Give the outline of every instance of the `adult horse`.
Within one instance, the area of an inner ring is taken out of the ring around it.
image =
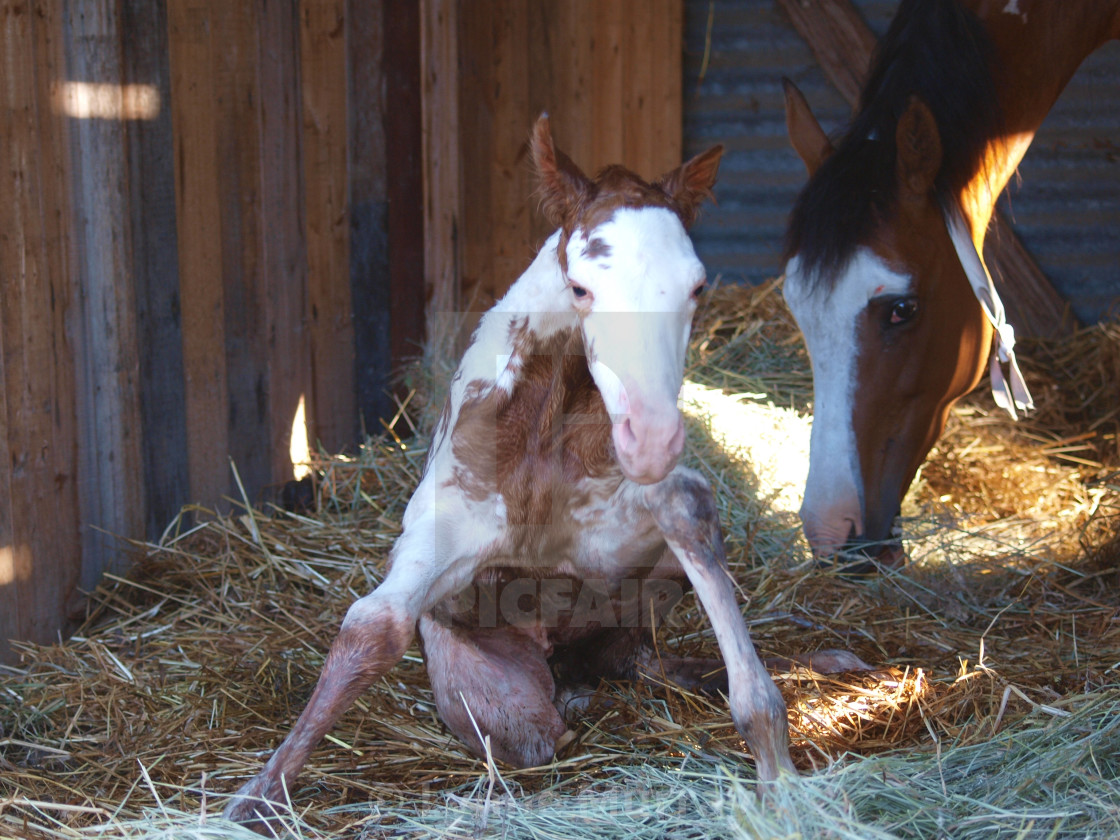
[[[876,53],[852,126],[834,145],[824,133],[797,88],[786,82],[787,123],[791,142],[811,174],[792,211],[787,234],[785,296],[806,340],[814,371],[814,412],[809,473],[801,513],[807,539],[818,557],[850,549],[892,563],[902,556],[891,532],[903,497],[923,459],[942,432],[951,406],[980,381],[988,356],[997,401],[1011,412],[1031,405],[1014,360],[1014,336],[979,253],[997,200],[1051,107],[1082,61],[1107,40],[1120,37],[1120,0],[904,0]],[[1000,363],[1011,365],[1006,380]]]

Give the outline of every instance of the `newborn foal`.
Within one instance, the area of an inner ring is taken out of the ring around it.
[[[767,781],[791,770],[785,705],[753,648],[728,575],[713,493],[700,474],[677,465],[685,435],[677,401],[696,297],[706,277],[685,230],[714,184],[722,147],[707,150],[651,185],[619,165],[605,168],[593,181],[553,146],[547,116],[534,126],[530,144],[545,214],[559,228],[506,296],[484,316],[460,365],[432,442],[426,473],[407,507],[384,583],[349,608],[307,708],[261,772],[238,791],[224,814],[246,822],[271,812],[267,802],[281,801],[314,747],[356,697],[401,658],[418,628],[438,709],[445,724],[477,754],[485,749],[474,727],[490,739],[492,755],[517,767],[549,762],[566,727],[555,706],[555,674],[564,681],[638,676],[643,669],[651,625],[692,585],[711,621],[726,667],[732,719],[755,756],[759,776]]]

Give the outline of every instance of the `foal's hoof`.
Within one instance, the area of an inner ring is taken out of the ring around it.
[[[283,815],[288,813],[287,807],[271,800],[263,790],[265,786],[259,783],[259,779],[253,779],[234,794],[227,804],[222,813],[223,818],[242,825],[261,834],[273,835],[277,833],[269,830],[269,824],[278,821]]]

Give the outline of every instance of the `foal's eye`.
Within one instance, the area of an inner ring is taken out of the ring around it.
[[[911,321],[916,315],[918,311],[918,302],[916,298],[901,298],[893,303],[890,310],[890,325],[900,325]]]

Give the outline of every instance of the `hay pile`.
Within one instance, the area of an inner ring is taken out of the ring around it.
[[[689,462],[709,475],[721,504],[729,554],[757,646],[768,656],[844,646],[882,670],[827,678],[802,670],[774,675],[789,705],[795,762],[815,775],[780,785],[761,808],[750,786],[754,771],[721,701],[645,684],[603,684],[571,724],[572,738],[552,766],[516,772],[471,758],[439,723],[421,660],[415,650],[352,709],[312,757],[293,795],[289,829],[294,836],[726,837],[1120,837],[1120,596],[1120,461],[1116,437],[1120,407],[1120,331],[1115,324],[1087,330],[1065,343],[1024,347],[1025,367],[1041,411],[1017,425],[999,415],[982,389],[960,406],[907,501],[903,526],[912,564],[870,582],[854,582],[813,566],[794,514],[804,470],[811,385],[804,349],[774,283],[761,288],[718,288],[697,320],[685,399],[691,417]],[[356,458],[318,457],[317,509],[312,515],[248,509],[224,518],[187,510],[157,545],[135,546],[136,571],[129,579],[107,578],[92,596],[89,620],[67,644],[24,648],[23,666],[0,672],[0,837],[249,837],[216,818],[222,796],[256,771],[304,705],[348,603],[375,587],[426,454],[423,435],[403,441],[391,435],[368,442]],[[661,648],[684,655],[716,654],[710,629],[690,596],[657,636]]]

